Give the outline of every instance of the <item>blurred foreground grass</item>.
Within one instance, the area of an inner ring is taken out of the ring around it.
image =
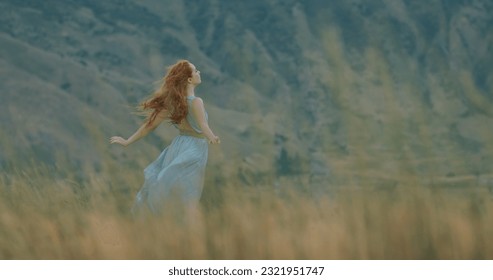
[[[162,217],[145,220],[134,219],[129,212],[136,191],[111,187],[111,178],[95,177],[83,185],[67,180],[59,180],[40,171],[0,176],[0,259],[493,259],[493,198],[486,188],[472,188],[460,190],[402,185],[386,189],[371,187],[343,187],[327,196],[321,195],[314,197],[300,191],[276,191],[228,187],[220,190],[208,188],[201,204],[201,213],[194,221],[183,220],[173,210]]]

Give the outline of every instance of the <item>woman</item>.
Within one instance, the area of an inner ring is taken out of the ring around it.
[[[179,197],[187,208],[196,208],[202,192],[205,168],[208,154],[208,143],[219,144],[220,140],[208,126],[208,117],[202,99],[195,96],[195,89],[201,82],[200,71],[192,64],[186,60],[181,60],[170,67],[161,86],[152,97],[143,102],[139,109],[147,113],[147,117],[145,122],[128,140],[118,136],[111,137],[110,142],[126,146],[130,145],[145,136],[165,120],[170,122],[179,129],[180,135],[176,137],[168,147],[164,149],[157,159],[144,170],[145,180],[144,185],[138,193],[132,212],[135,214],[144,208],[148,208],[154,214],[160,213],[166,202]]]

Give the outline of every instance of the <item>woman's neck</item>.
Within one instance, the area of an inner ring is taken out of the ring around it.
[[[195,86],[194,86],[190,84],[187,87],[186,92],[187,90],[187,97],[194,96],[195,96],[195,91],[194,93]]]

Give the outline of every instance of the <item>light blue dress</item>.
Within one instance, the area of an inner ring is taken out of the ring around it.
[[[203,135],[197,122],[189,110],[186,119],[195,132],[200,133],[200,137],[181,134],[175,138],[169,146],[165,148],[155,161],[145,168],[144,173],[145,180],[141,189],[137,194],[132,212],[135,215],[142,213],[142,210],[149,210],[154,214],[159,214],[167,203],[172,200],[180,199],[184,206],[191,205],[196,205],[200,199],[203,187],[205,169],[208,156],[208,142]],[[195,96],[187,97],[189,109]],[[205,113],[206,121],[208,118],[207,112]]]

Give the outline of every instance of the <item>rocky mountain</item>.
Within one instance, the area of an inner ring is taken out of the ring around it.
[[[394,186],[403,182],[426,184],[471,184],[493,185],[490,175],[493,165],[492,96],[493,82],[493,2],[486,0],[382,0],[284,1],[112,0],[103,1],[89,0],[1,0],[0,6],[0,169],[10,173],[41,164],[54,167],[60,175],[84,181],[91,174],[113,176],[121,172],[140,174],[142,170],[177,133],[170,127],[159,128],[153,135],[126,149],[109,146],[107,139],[114,134],[130,136],[143,120],[132,114],[133,106],[150,93],[169,65],[181,58],[189,59],[201,70],[203,82],[197,93],[205,100],[212,128],[221,136],[222,145],[211,147],[207,185],[231,184],[281,187],[289,185],[318,187],[374,184]]]

